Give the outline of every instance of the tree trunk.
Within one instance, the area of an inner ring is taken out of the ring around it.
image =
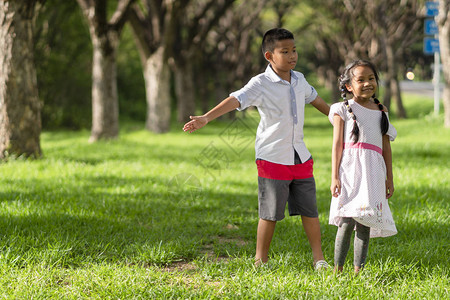
[[[386,47],[385,53],[387,62],[386,63],[387,68],[386,75],[386,87],[390,86],[389,87],[389,90],[386,91],[384,98],[384,104],[388,109],[389,111],[391,102],[392,96],[395,96],[395,88],[396,66],[396,62],[394,52],[392,46],[386,38],[385,43],[385,49]]]
[[[175,87],[177,102],[177,121],[181,123],[185,123],[189,120],[189,116],[195,114],[195,104],[194,77],[193,68],[191,64],[188,59],[184,64],[176,64],[175,81]]]
[[[227,86],[226,80],[222,79],[222,74],[217,74],[216,78],[214,78],[215,85],[214,90],[214,97],[215,101],[214,106],[218,104],[222,101],[228,97],[230,91],[227,87],[226,84]],[[223,120],[230,117],[226,114],[219,117],[218,118],[219,120]]]
[[[41,119],[40,115],[41,107],[38,96],[37,82],[33,54],[33,19],[35,15],[35,6],[37,1],[27,0],[18,5],[17,1],[0,1],[0,120],[0,158],[4,159],[10,156],[21,156],[37,158],[41,156],[40,140],[41,126]]]
[[[386,75],[385,86],[383,98],[383,103],[389,111],[390,109],[392,95],[391,88],[392,85],[391,82],[392,81],[387,72]]]
[[[92,35],[93,48],[92,99],[92,113],[93,115],[90,142],[94,142],[100,139],[112,139],[117,138],[119,133],[118,108],[118,102],[116,68],[116,51],[118,42],[110,42],[106,41],[106,37],[100,37]],[[119,40],[114,37],[110,39]]]
[[[93,114],[91,136],[89,141],[94,142],[100,139],[112,139],[117,138],[119,133],[117,81],[116,72],[116,54],[119,42],[120,33],[125,23],[128,10],[133,0],[121,0],[117,1],[117,7],[109,21],[107,17],[108,13],[108,0],[77,0],[88,22],[90,34],[93,46],[92,101]]]
[[[341,95],[338,84],[337,85],[338,79],[338,75],[336,74],[336,70],[327,69],[327,81],[326,85],[329,90],[331,90],[331,99],[333,102],[334,103],[339,102]]]
[[[396,103],[397,113],[397,117],[400,118],[406,118],[407,116],[406,111],[403,105],[402,100],[400,84],[398,79],[396,75],[391,81],[391,89]]]
[[[196,74],[195,78],[198,95],[198,97],[200,100],[201,110],[202,112],[206,112],[210,110],[210,95],[212,94],[212,90],[208,88],[207,83],[207,79],[206,71],[197,71]],[[203,70],[202,65],[203,67],[203,63],[199,63],[200,67],[198,66],[196,67],[200,70]]]
[[[446,128],[450,128],[450,83],[448,79],[447,78],[444,87],[443,95],[444,105],[444,115],[445,113],[444,120],[444,125]]]
[[[146,129],[147,129],[156,133],[164,133],[170,131],[170,118],[171,114],[170,107],[170,72],[168,63],[164,59],[165,51],[164,47],[160,47],[146,59],[144,70],[144,77],[146,88],[147,108]]]
[[[445,127],[450,128],[450,3],[444,0],[440,0],[439,9],[438,21],[439,31],[439,36],[440,52],[441,56],[444,79],[444,90],[443,94],[444,110],[444,123]]]

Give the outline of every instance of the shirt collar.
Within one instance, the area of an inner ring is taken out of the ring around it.
[[[270,64],[269,63],[265,71],[265,74],[270,81],[275,82],[286,82],[286,81],[282,79],[275,73]],[[294,80],[297,81],[298,77],[297,76],[293,70],[290,70],[291,76],[291,83],[293,79]]]

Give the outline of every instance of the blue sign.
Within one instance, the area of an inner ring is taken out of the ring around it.
[[[428,1],[425,3],[426,9],[426,16],[437,16],[439,13],[439,2],[435,1]]]
[[[438,28],[437,24],[434,19],[426,19],[424,23],[424,33],[427,35],[433,35],[438,34]]]
[[[439,44],[439,40],[437,39],[424,37],[424,53],[427,54],[433,54],[440,51]]]

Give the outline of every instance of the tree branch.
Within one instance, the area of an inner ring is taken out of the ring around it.
[[[188,37],[188,43],[192,42],[196,34],[199,30],[200,22],[201,19],[205,17],[207,11],[209,11],[216,1],[212,0],[207,3],[199,13],[195,16],[187,27],[189,28]]]
[[[129,9],[131,5],[135,0],[123,0],[119,2],[116,10],[112,16],[109,23],[116,31],[120,31],[123,27],[126,21],[127,17],[127,12]]]
[[[207,21],[203,27],[202,29],[198,30],[198,34],[195,34],[195,31],[191,31],[192,37],[191,37],[193,42],[196,43],[205,39],[211,28],[217,24],[219,20],[224,14],[219,12],[227,10],[235,1],[236,0],[225,0],[221,6],[217,5],[213,13],[213,18]],[[206,12],[201,13],[205,15]],[[214,0],[210,2],[216,2]]]
[[[77,0],[77,1],[82,9],[83,13],[86,11],[88,11],[91,6],[91,4],[89,0]]]
[[[141,59],[145,59],[151,55],[152,49],[151,47],[154,43],[154,38],[152,34],[153,30],[152,29],[152,25],[146,18],[141,10],[137,4],[133,4],[128,12],[128,17],[129,21],[134,33],[137,43],[137,45],[141,53]]]

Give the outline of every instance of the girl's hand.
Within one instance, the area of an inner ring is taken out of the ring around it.
[[[335,197],[339,196],[341,192],[341,183],[339,179],[332,179],[332,182],[330,188],[332,196]]]
[[[208,119],[204,116],[190,116],[191,121],[190,121],[184,125],[183,129],[185,132],[188,131],[191,133],[203,127],[208,123]]]
[[[393,180],[386,180],[386,198],[388,199],[393,195],[394,191],[394,187]]]

